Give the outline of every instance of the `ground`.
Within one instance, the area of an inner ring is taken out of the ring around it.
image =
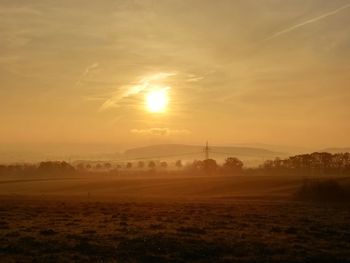
[[[185,178],[153,178],[148,179],[104,178],[37,179],[33,180],[3,179],[0,184],[1,195],[0,200],[0,262],[350,262],[350,204],[319,204],[294,201],[287,193],[291,193],[301,179],[291,178],[282,181],[278,178],[230,178],[226,177],[218,178],[197,177]],[[174,191],[180,191],[181,195],[171,196]],[[112,187],[116,188],[116,194],[112,194]],[[348,179],[339,179],[347,183]],[[84,193],[88,189],[92,192]]]

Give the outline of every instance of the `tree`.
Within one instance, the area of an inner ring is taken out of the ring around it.
[[[142,168],[140,169],[144,168],[145,164],[143,161],[139,161],[138,164],[138,168]]]
[[[104,163],[104,168],[108,170],[111,169],[112,165],[109,163]]]
[[[242,170],[243,166],[243,162],[237,158],[233,157],[230,157],[226,159],[224,164],[223,165],[224,170],[225,170],[230,173],[240,173]]]
[[[58,162],[60,161],[54,162],[49,161],[47,162],[42,162],[39,164],[38,171],[42,173],[48,173],[52,174],[61,173],[71,173],[75,171],[75,169],[73,166],[66,162]]]
[[[155,169],[156,167],[156,165],[154,161],[150,161],[148,164],[148,167],[151,169]]]
[[[321,157],[323,168],[323,173],[325,173],[329,172],[331,166],[332,160],[332,154],[326,152],[322,152],[324,153],[321,153]]]
[[[282,160],[278,157],[276,157],[274,161],[273,159],[273,164],[274,168],[281,168],[282,164]]]
[[[190,170],[201,171],[203,170],[203,161],[198,160],[194,160],[192,164],[189,166]]]
[[[203,168],[206,173],[210,174],[214,173],[217,169],[218,167],[217,162],[213,159],[207,159],[202,162],[203,164]]]
[[[180,167],[181,169],[183,165],[181,160],[177,160],[175,163],[175,166],[180,169]]]
[[[165,169],[166,168],[168,167],[168,163],[164,161],[160,163],[160,167]]]
[[[127,169],[131,169],[133,165],[131,164],[133,163],[129,162],[126,164],[126,167]]]
[[[84,163],[80,163],[76,166],[77,170],[82,171],[86,170],[85,169],[85,164]]]
[[[274,168],[274,162],[271,160],[266,160],[260,167],[265,170],[269,170]]]

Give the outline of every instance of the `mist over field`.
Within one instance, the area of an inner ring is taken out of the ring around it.
[[[274,262],[321,263],[350,262],[350,73],[350,0],[127,0],[0,0],[0,262],[117,262],[134,263],[227,262],[256,263]]]

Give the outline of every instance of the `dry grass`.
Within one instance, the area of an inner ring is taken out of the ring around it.
[[[333,179],[328,179],[324,180],[316,179],[318,180],[305,180],[300,188],[296,192],[295,196],[297,200],[305,201],[322,202],[350,202],[350,197],[348,189],[340,184],[337,180]]]
[[[138,178],[67,178],[4,178],[0,183],[0,262],[178,262],[350,262],[350,204],[332,204],[296,202],[290,198],[302,183],[302,178],[260,177],[244,177]],[[342,185],[349,185],[349,178],[339,178]]]
[[[332,206],[328,207],[291,202],[240,201],[217,203],[134,203],[49,201],[31,200],[3,200],[0,205],[0,262],[174,262],[350,262],[350,207],[340,206]]]
[[[140,175],[128,176],[104,176],[99,174],[90,176],[72,176],[68,177],[64,176],[40,177],[22,177],[16,178],[9,176],[0,178],[0,195],[17,196],[28,196],[48,198],[59,197],[64,197],[79,198],[85,200],[88,196],[94,200],[112,200],[117,201],[124,200],[131,200],[135,201],[144,200],[184,200],[186,199],[190,201],[202,199],[243,198],[255,198],[270,197],[276,199],[289,198],[292,193],[299,187],[303,180],[303,177],[291,176],[208,176],[168,176],[160,174],[153,176]]]

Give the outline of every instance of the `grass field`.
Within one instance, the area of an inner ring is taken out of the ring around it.
[[[195,176],[191,177],[187,176],[168,176],[164,175],[144,176],[139,175],[125,176],[98,176],[94,175],[86,176],[73,176],[67,177],[63,176],[42,177],[4,177],[0,178],[0,195],[17,197],[22,196],[37,198],[68,198],[84,200],[90,199],[92,200],[117,201],[172,200],[185,200],[194,201],[206,199],[231,199],[244,198],[253,199],[270,198],[279,200],[289,198],[302,183],[305,178],[294,176]],[[350,178],[337,178],[341,183],[350,185]]]
[[[350,262],[350,204],[305,203],[293,201],[291,197],[304,178],[292,177],[161,177],[105,177],[99,178],[91,177],[50,178],[2,178],[0,182],[0,262],[211,262]],[[348,178],[338,178],[342,184],[348,185],[350,181]]]

